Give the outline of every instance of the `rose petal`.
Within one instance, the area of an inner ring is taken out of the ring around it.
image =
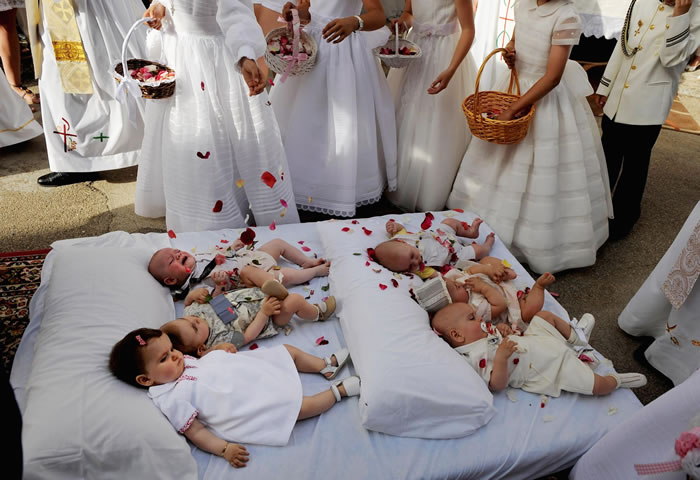
[[[169,238],[173,239],[176,238],[176,235],[174,231],[172,230],[168,230],[167,235],[168,233]]]
[[[373,267],[372,271],[376,273],[380,273],[383,271],[380,269],[374,269]]]
[[[349,232],[351,229],[348,227],[344,227],[340,230],[343,232]]]
[[[366,261],[365,266],[370,266],[370,262],[368,261]]]
[[[369,257],[371,260],[376,262],[376,253],[374,249],[372,248],[368,248],[367,251],[367,253]],[[379,263],[378,261],[377,263]]]
[[[311,251],[311,249],[310,248],[306,246],[302,246],[301,249],[302,251],[307,252]]]
[[[324,336],[320,336],[322,337],[318,337],[315,342],[317,346],[318,345],[321,345],[324,340],[325,340]]]
[[[427,214],[426,212],[425,218],[421,224],[421,229],[426,230],[430,228],[432,224],[432,213],[431,215],[429,211]]]
[[[280,199],[280,203],[285,209],[288,208],[288,204],[285,199]]]
[[[380,282],[379,287],[382,290],[384,290],[388,288],[387,285],[381,284]]]
[[[392,285],[396,288],[400,287],[399,286],[399,282],[396,279],[392,278],[391,281]]]
[[[502,263],[506,268],[511,268],[511,264],[505,259],[504,260],[503,258]]]
[[[273,188],[277,180],[275,176],[268,171],[266,171],[261,175],[261,179],[268,187]]]
[[[308,203],[311,204],[312,202],[312,198],[310,195],[308,198]]]
[[[273,80],[274,79],[270,78],[269,77],[268,82],[270,86],[274,86],[275,85]]]
[[[280,217],[284,217],[286,215],[287,209],[288,208],[284,208],[282,212],[280,213]]]
[[[241,188],[243,187],[245,183],[244,179],[238,179],[236,182],[236,186],[239,188]]]
[[[273,221],[269,226],[269,229],[274,231],[276,228],[276,224],[274,220]]]
[[[459,208],[454,208],[456,209],[452,209],[456,212],[460,213],[464,213],[464,210]]]
[[[250,351],[251,350],[254,350],[258,348],[258,347],[257,343],[254,343],[249,346]]]
[[[205,89],[205,84],[203,80],[200,84],[201,90],[204,91]]]
[[[217,213],[221,212],[223,206],[223,202],[221,200],[217,200],[212,210],[212,212]]]
[[[365,227],[362,227],[363,232],[368,236],[370,236],[372,233],[373,232]]]
[[[255,231],[250,228],[248,228],[241,234],[240,239],[244,245],[252,245],[256,236]]]
[[[205,153],[197,152],[197,156],[202,159],[208,159],[210,156],[210,152],[208,151]]]
[[[484,368],[486,367],[486,360],[483,358],[482,358],[479,363],[479,367],[483,369]]]
[[[220,242],[221,243],[225,244],[229,243],[229,241],[225,239],[221,239]]]
[[[352,222],[350,223],[355,224],[359,224],[359,221],[357,220],[352,220]]]

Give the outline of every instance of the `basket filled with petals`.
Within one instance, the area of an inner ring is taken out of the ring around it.
[[[409,65],[410,62],[422,56],[422,50],[418,45],[411,41],[400,37],[398,30],[398,22],[395,26],[395,32],[385,45],[373,49],[373,53],[388,67],[393,68],[403,68]]]
[[[266,36],[267,47],[265,53],[265,60],[270,69],[276,73],[282,75],[282,82],[290,75],[294,76],[306,74],[312,69],[315,63],[318,49],[316,42],[313,37],[302,30],[296,8],[292,10],[292,21],[286,26],[271,30]]]

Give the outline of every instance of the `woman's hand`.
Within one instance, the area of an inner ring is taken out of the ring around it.
[[[150,6],[146,11],[143,16],[145,18],[151,18],[155,20],[147,23],[152,28],[159,30],[162,26],[162,19],[164,18],[166,11],[164,6],[159,3],[155,3]]]
[[[249,88],[249,96],[254,96],[259,94],[265,89],[265,80],[262,75],[256,62],[244,56],[239,62],[241,70],[244,79]]]
[[[509,69],[513,69],[515,65],[516,53],[515,48],[515,44],[512,39],[504,48],[506,49],[506,52],[502,54],[502,58],[507,65]]]
[[[309,10],[310,6],[310,0],[299,0],[296,5],[291,2],[287,2],[283,7],[282,12],[282,18],[289,22],[293,22],[293,16],[291,10],[296,9],[298,13],[301,24],[307,24],[310,22],[311,18]]]
[[[509,109],[506,110],[495,117],[496,120],[505,121],[513,120],[515,113]]]
[[[404,33],[413,26],[413,15],[410,13],[404,11],[401,16],[397,18],[391,19],[390,24],[390,29],[392,33],[395,33],[395,25],[398,24],[399,26],[399,33]]]
[[[673,15],[674,17],[682,15],[688,12],[692,5],[694,0],[676,0],[675,2]]]
[[[596,94],[595,99],[597,104],[602,108],[604,108],[604,107],[607,102],[608,97],[603,95]]]
[[[322,33],[323,38],[329,43],[340,43],[352,33],[359,28],[359,22],[357,18],[353,17],[346,17],[333,20],[326,25],[323,30]]]
[[[451,79],[455,72],[448,69],[439,74],[428,89],[427,92],[433,95],[439,93],[447,87]]]
[[[245,467],[249,459],[249,454],[246,448],[239,444],[232,443],[228,443],[224,451],[223,456],[234,468],[238,468]]]

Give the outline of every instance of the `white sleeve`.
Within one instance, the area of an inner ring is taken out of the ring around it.
[[[690,11],[683,15],[668,18],[668,27],[665,32],[664,45],[659,54],[660,60],[663,66],[668,67],[673,67],[681,63],[685,64],[694,53],[700,44],[700,6],[695,2],[691,7]]]
[[[161,395],[152,399],[156,405],[163,413],[178,432],[183,433],[188,430],[194,420],[199,414],[198,410],[187,401],[178,397],[177,395],[172,394],[168,395]]]
[[[255,17],[251,0],[218,0],[217,22],[225,36],[225,44],[233,58],[237,68],[240,61],[244,57],[254,60],[264,55],[266,46],[264,37]]]
[[[572,46],[578,44],[582,30],[581,22],[579,16],[574,13],[576,12],[566,12],[566,14],[561,16],[556,22],[553,29],[551,41],[552,45],[567,45]]]

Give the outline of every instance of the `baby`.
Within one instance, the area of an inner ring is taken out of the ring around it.
[[[414,273],[424,280],[435,277],[439,274],[435,269],[456,261],[466,261],[483,258],[488,255],[495,241],[493,233],[489,234],[483,245],[476,244],[462,245],[456,237],[477,238],[481,219],[476,219],[471,227],[453,218],[446,218],[441,222],[441,227],[433,231],[424,230],[419,233],[408,233],[404,226],[392,220],[386,222],[386,231],[392,238],[380,244],[375,247],[375,258],[377,262],[392,271],[403,273]]]
[[[316,276],[328,276],[330,264],[324,260],[307,257],[303,252],[281,239],[274,239],[262,245],[256,250],[244,249],[245,245],[240,238],[231,245],[235,253],[229,262],[224,254],[198,261],[190,253],[172,248],[164,248],[156,251],[149,263],[149,273],[162,284],[169,287],[177,298],[184,298],[187,294],[186,304],[201,300],[209,294],[207,287],[212,288],[214,281],[212,275],[217,272],[228,272],[226,284],[229,278],[235,284],[241,283],[249,287],[261,287],[270,280],[278,280],[282,284],[276,286],[270,281],[265,289],[266,293],[284,297],[286,290],[283,286],[295,285],[307,282]],[[281,256],[303,268],[278,267],[277,262]],[[196,288],[202,283],[206,286],[204,290]]]
[[[143,328],[129,333],[113,347],[108,366],[116,377],[131,385],[149,389],[148,395],[166,416],[175,429],[202,450],[224,457],[234,467],[244,466],[248,459],[248,452],[240,445],[228,443],[232,441],[277,446],[286,445],[296,421],[318,415],[328,410],[343,397],[360,395],[360,379],[354,375],[333,383],[329,389],[312,396],[304,396],[298,372],[321,373],[327,378],[327,361],[288,345],[233,354],[222,350],[215,350],[199,359],[184,355],[174,348],[168,336],[160,330]]]
[[[487,383],[492,391],[501,391],[508,386],[535,393],[558,397],[561,390],[589,395],[605,395],[620,387],[633,388],[644,386],[646,382],[644,375],[637,373],[613,373],[603,376],[596,374],[579,358],[570,346],[578,343],[576,331],[565,321],[550,312],[542,311],[534,316],[523,336],[514,335],[509,325],[501,324],[494,327],[482,321],[471,304],[454,303],[439,310],[432,319],[432,326],[448,344],[464,357]]]
[[[184,308],[184,317],[165,323],[160,329],[170,336],[176,348],[186,354],[201,356],[217,344],[227,343],[239,348],[257,339],[274,336],[289,323],[294,314],[307,321],[326,321],[336,308],[335,297],[330,296],[320,304],[311,304],[298,294],[289,294],[283,300],[265,295],[260,288],[242,288],[214,297],[207,303],[194,303]]]

